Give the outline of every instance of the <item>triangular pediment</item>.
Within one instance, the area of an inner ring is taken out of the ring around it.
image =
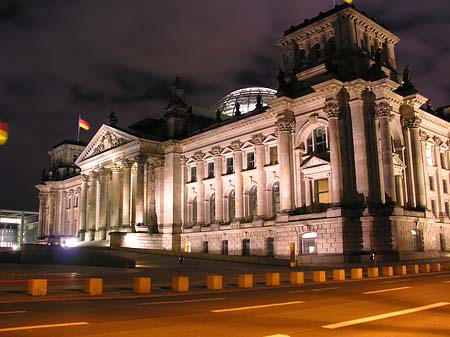
[[[319,166],[328,165],[330,164],[330,162],[326,160],[313,155],[311,155],[304,160],[301,166],[302,169],[310,168]]]
[[[138,138],[125,132],[105,124],[103,124],[77,159],[75,163],[77,165],[85,160],[106,152],[110,150],[121,146],[128,143],[139,140]]]

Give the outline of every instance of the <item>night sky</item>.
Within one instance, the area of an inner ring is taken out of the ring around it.
[[[208,108],[231,91],[248,86],[263,86],[276,87],[275,77],[281,62],[281,51],[274,43],[286,29],[331,8],[333,0],[64,0],[0,0],[0,119],[10,119],[10,137],[8,143],[0,148],[0,209],[37,210],[38,204],[36,185],[40,180],[42,169],[49,167],[48,151],[63,139],[76,139],[79,113],[92,125],[88,132],[81,130],[81,140],[88,141],[105,120],[109,111],[114,110],[119,120],[119,125],[124,127],[147,117],[160,117],[167,102],[169,87],[177,73],[185,86],[187,104]],[[401,39],[396,49],[398,67],[401,71],[407,63],[411,66],[413,82],[420,93],[432,99],[434,107],[450,104],[450,2],[446,0],[354,0],[355,6],[384,24]]]

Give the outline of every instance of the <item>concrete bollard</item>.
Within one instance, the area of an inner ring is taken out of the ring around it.
[[[417,264],[412,264],[414,265],[409,265],[409,271],[411,274],[415,274],[419,273],[419,265]]]
[[[102,278],[90,278],[86,280],[85,288],[85,292],[90,295],[98,295],[102,294]]]
[[[277,273],[266,273],[265,276],[265,285],[268,286],[279,286],[280,284],[280,274],[276,272]]]
[[[345,269],[334,269],[333,272],[333,280],[336,281],[341,281],[345,280]]]
[[[429,273],[431,271],[430,264],[426,263],[427,264],[421,264],[419,268],[419,271],[422,273]]]
[[[141,294],[150,293],[151,289],[151,278],[147,277],[136,277],[134,278],[133,287],[133,293],[136,294]]]
[[[293,284],[303,284],[304,282],[304,273],[302,272],[290,272],[290,283]]]
[[[396,275],[406,275],[407,273],[407,269],[406,265],[397,265],[396,268]]]
[[[351,279],[362,279],[363,275],[362,270],[362,268],[352,268],[351,271]]]
[[[382,267],[382,275],[386,277],[392,277],[393,275],[393,267],[391,266],[386,266]]]
[[[434,272],[440,272],[441,270],[441,264],[439,263],[432,263],[431,266],[431,270]]]
[[[222,275],[207,275],[207,288],[210,290],[221,290],[223,289],[222,280]]]
[[[238,287],[241,288],[252,288],[253,286],[253,274],[239,274],[238,277]]]
[[[184,276],[175,275],[172,279],[172,291],[177,292],[188,292],[189,290],[189,278],[188,276]]]
[[[443,262],[445,263],[441,263],[443,271],[444,270],[450,270],[450,262]]]
[[[321,283],[326,282],[326,272],[324,271],[313,271],[313,282],[317,283]]]
[[[28,281],[28,286],[27,293],[32,296],[45,296],[47,293],[47,280],[45,279],[31,279],[29,280]]]
[[[379,271],[378,267],[368,267],[367,270],[367,274],[369,278],[377,278],[379,275]]]

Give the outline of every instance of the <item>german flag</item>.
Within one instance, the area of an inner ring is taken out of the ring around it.
[[[81,128],[87,131],[90,129],[90,124],[85,120],[80,117],[79,120],[79,128]]]
[[[344,2],[348,4],[352,4],[353,0],[344,0]]]
[[[0,120],[0,145],[5,145],[8,139],[9,131],[9,124],[5,122],[1,122]]]

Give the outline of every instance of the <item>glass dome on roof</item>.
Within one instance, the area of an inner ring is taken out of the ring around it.
[[[276,90],[268,88],[262,87],[250,87],[237,90],[232,92],[223,98],[210,109],[215,112],[218,108],[223,115],[233,116],[236,110],[236,103],[237,101],[240,105],[239,111],[243,114],[252,111],[256,108],[257,99],[257,95],[260,94],[262,98],[263,107],[267,105],[266,102],[272,100],[276,98]]]

